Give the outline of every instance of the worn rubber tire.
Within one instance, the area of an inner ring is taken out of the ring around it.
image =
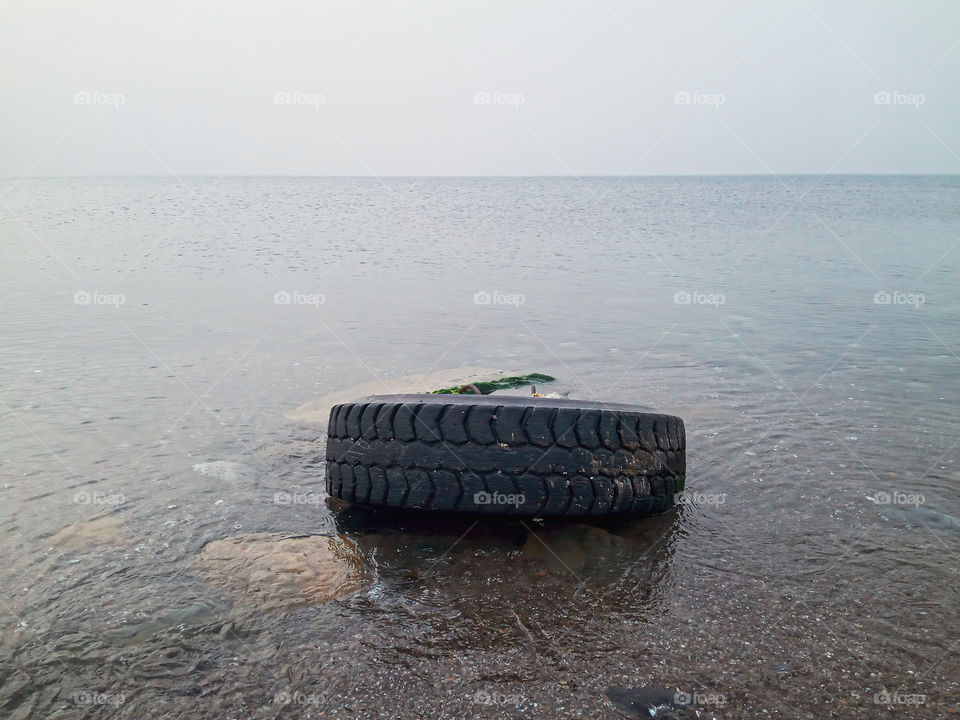
[[[673,505],[675,494],[683,491],[685,474],[685,428],[680,417],[646,412],[636,406],[513,396],[441,395],[377,395],[332,407],[329,420],[326,459],[326,484],[328,495],[353,503],[397,508],[541,517],[646,514],[664,511]]]

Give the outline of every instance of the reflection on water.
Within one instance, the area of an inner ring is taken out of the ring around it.
[[[373,184],[352,180],[77,180],[23,181],[5,198],[23,223],[0,218],[8,259],[0,273],[7,310],[0,320],[0,494],[3,598],[0,607],[0,716],[5,718],[284,717],[613,717],[649,686],[727,702],[699,708],[702,716],[878,718],[900,697],[925,695],[910,717],[942,717],[957,704],[960,528],[960,402],[956,232],[956,178],[827,178],[804,198],[834,233],[806,211],[789,211],[809,179],[704,178],[632,180],[430,180],[410,192],[399,178],[389,199]],[[329,504],[322,488],[325,410],[331,398],[410,389],[411,374],[436,387],[498,372],[545,372],[559,379],[548,390],[588,400],[635,402],[686,418],[689,501],[662,516],[596,525],[406,516]],[[924,292],[922,307],[873,304],[879,291]],[[279,291],[325,294],[321,306],[274,305]],[[520,307],[473,304],[480,291],[524,294]],[[120,307],[73,303],[77,291],[124,294]],[[725,295],[719,307],[673,302],[683,292]],[[239,230],[227,237],[218,216]]]

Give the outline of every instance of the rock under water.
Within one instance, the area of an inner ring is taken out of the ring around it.
[[[359,556],[350,546],[338,539],[324,536],[291,537],[280,534],[242,534],[206,544],[193,564],[193,571],[204,579],[225,589],[239,601],[266,608],[283,607],[321,603],[354,593],[363,587],[363,567]]]
[[[232,481],[238,479],[246,473],[249,472],[249,468],[244,464],[239,462],[226,460],[213,461],[194,464],[191,468],[197,473],[223,480]]]
[[[119,517],[108,515],[67,526],[46,540],[45,544],[52,547],[76,547],[94,545],[123,545],[127,543],[127,538],[123,530],[123,522]]]
[[[650,684],[637,688],[610,687],[605,690],[605,694],[615,707],[633,717],[654,717],[660,714],[660,711],[669,710],[675,708],[675,691],[654,684]]]
[[[141,641],[159,632],[177,627],[195,626],[215,622],[223,612],[224,608],[207,603],[199,602],[182,609],[178,609],[163,613],[138,623],[124,625],[103,632],[104,639],[112,642]]]

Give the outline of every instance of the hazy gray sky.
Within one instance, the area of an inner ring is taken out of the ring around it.
[[[556,1],[359,0],[330,2],[207,0],[179,2],[0,0],[0,90],[5,110],[0,123],[0,175],[173,174],[462,175],[776,173],[960,173],[960,3],[874,0],[692,1]]]

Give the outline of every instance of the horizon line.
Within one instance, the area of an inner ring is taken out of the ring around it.
[[[625,179],[741,177],[746,178],[827,177],[960,177],[960,172],[874,172],[836,173],[792,172],[788,173],[676,173],[620,175],[616,174],[512,174],[508,175],[492,174],[433,174],[427,175],[405,174],[299,174],[279,173],[242,174],[193,173],[176,174],[172,173],[158,174],[127,173],[121,174],[89,174],[0,176],[0,181],[14,181],[39,179],[108,179],[139,178],[286,178],[325,179],[485,179]]]

